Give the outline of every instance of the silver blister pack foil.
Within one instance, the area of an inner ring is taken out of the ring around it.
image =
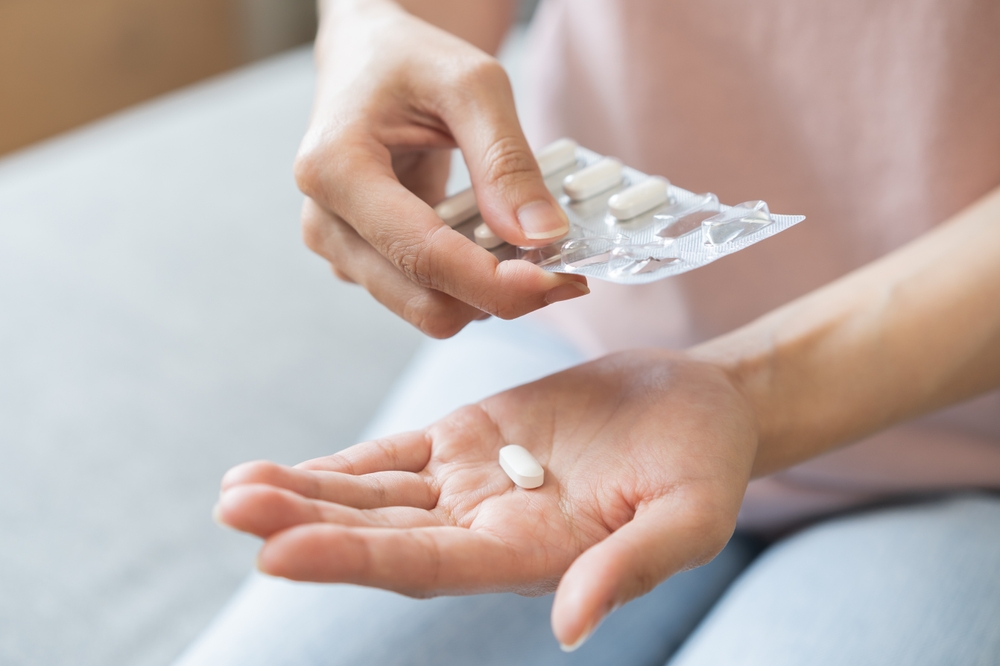
[[[629,219],[621,220],[611,215],[609,203],[614,196],[652,177],[623,165],[620,182],[581,201],[572,201],[565,186],[566,178],[604,160],[604,156],[574,144],[576,162],[546,175],[546,184],[570,219],[570,232],[566,236],[544,247],[520,248],[502,244],[490,250],[500,260],[522,259],[553,272],[580,274],[621,284],[644,284],[694,270],[766,239],[804,220],[804,216],[771,214],[764,201],[751,201],[733,206],[722,204],[713,193],[697,194],[663,181],[666,191],[665,201]],[[476,228],[483,224],[483,218],[477,212],[453,227],[474,241]],[[456,201],[470,196],[467,191],[450,198]]]

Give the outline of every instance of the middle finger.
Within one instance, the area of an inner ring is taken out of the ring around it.
[[[239,485],[264,484],[288,490],[307,498],[332,502],[359,509],[369,509],[396,506],[406,506],[429,510],[437,504],[438,491],[430,485],[425,477],[412,472],[388,471],[361,475],[288,467],[265,461],[256,461],[237,466],[225,475],[222,486],[224,491]]]
[[[440,520],[431,512],[411,507],[396,507],[362,510],[319,500],[308,499],[296,493],[269,485],[247,483],[223,492],[214,513],[217,520],[236,529],[265,538],[278,532],[297,525],[315,523],[326,523],[352,527],[406,528],[436,526],[441,524]]]

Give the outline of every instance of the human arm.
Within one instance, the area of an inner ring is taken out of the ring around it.
[[[317,88],[312,118],[296,161],[296,180],[307,197],[302,216],[304,238],[308,246],[330,262],[337,276],[360,284],[387,307],[433,337],[449,337],[472,320],[489,314],[511,319],[553,302],[587,293],[584,277],[553,275],[525,262],[499,262],[490,254],[444,224],[430,206],[444,197],[452,148],[461,147],[484,219],[499,236],[518,245],[544,244],[568,231],[567,219],[546,187],[519,125],[509,81],[498,61],[460,36],[485,49],[495,49],[511,23],[512,5],[506,0],[471,3],[454,0],[327,0],[321,4],[321,24],[316,46]],[[442,24],[443,30],[414,14]]]
[[[893,253],[734,332],[681,354],[642,349],[611,356],[500,394],[451,415],[422,431],[358,445],[341,453],[292,468],[257,462],[235,468],[225,477],[218,515],[224,522],[267,539],[258,562],[263,571],[296,579],[353,582],[422,595],[508,589],[532,594],[558,588],[553,609],[553,632],[564,645],[576,644],[611,609],[643,593],[673,574],[712,559],[730,537],[749,478],[777,471],[891,424],[1000,386],[1000,188],[948,222]],[[546,469],[546,484],[531,492],[512,487],[497,464],[497,451],[506,443],[519,443],[533,452]]]
[[[516,11],[516,0],[479,0],[472,2],[465,0],[396,0],[396,4],[411,14],[468,42],[486,53],[495,54],[513,23]],[[326,6],[343,0],[322,0],[320,4],[321,12],[325,15],[327,11]]]
[[[761,441],[754,465],[754,476],[767,475],[904,420],[941,408],[1000,385],[1000,191],[999,187],[948,221],[894,252],[731,333],[712,340],[689,351],[689,357],[723,368],[748,399],[758,417]]]

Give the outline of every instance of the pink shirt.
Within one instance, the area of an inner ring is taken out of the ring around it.
[[[537,317],[554,325],[591,354],[644,345],[682,348],[731,330],[902,245],[1000,184],[1000,4],[992,0],[759,0],[755,2],[639,0],[545,0],[529,38],[533,104],[524,123],[536,147],[564,135],[646,172],[664,175],[689,190],[714,192],[726,203],[762,198],[774,212],[807,214],[808,221],[772,239],[692,273],[645,286],[624,287],[591,281],[592,295],[545,310]],[[771,528],[893,495],[956,487],[1000,487],[1000,391],[888,431],[750,485],[741,518],[745,527]]]

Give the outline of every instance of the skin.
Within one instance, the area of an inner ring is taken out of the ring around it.
[[[359,444],[340,453],[291,467],[260,461],[237,466],[225,475],[215,517],[221,522],[265,539],[257,566],[266,573],[298,580],[365,584],[416,596],[507,590],[536,595],[556,589],[552,618],[554,635],[567,650],[581,644],[612,609],[644,593],[673,574],[711,560],[730,539],[748,480],[781,470],[885,427],[1000,387],[1000,187],[932,231],[892,253],[737,330],[682,353],[639,349],[613,355],[505,392],[458,411],[421,431]],[[496,462],[500,447],[515,442],[532,451],[547,471],[544,486],[531,492],[514,487]]]
[[[511,319],[554,302],[589,294],[584,276],[555,275],[525,262],[499,262],[490,253],[445,225],[430,206],[444,198],[452,148],[461,148],[485,222],[505,241],[522,246],[545,245],[568,233],[568,220],[546,187],[518,121],[509,79],[497,60],[472,44],[386,0],[344,0],[323,3],[323,20],[317,43],[318,86],[312,118],[295,164],[296,180],[307,197],[301,217],[306,245],[329,261],[336,276],[363,285],[376,299],[432,337],[450,337],[471,321],[491,315]],[[406,2],[412,11],[438,21],[486,49],[496,49],[512,17],[511,2],[439,2]]]

